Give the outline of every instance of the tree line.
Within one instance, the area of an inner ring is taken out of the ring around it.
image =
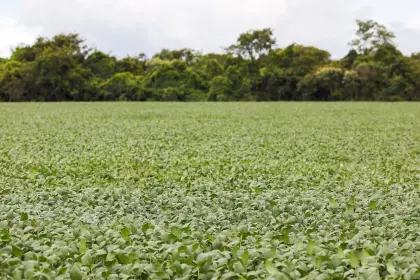
[[[236,42],[219,53],[203,54],[191,49],[170,50],[164,49],[149,58],[144,54],[119,58],[95,49],[89,48],[78,34],[60,34],[50,38],[40,37],[31,45],[21,45],[13,49],[11,58],[0,58],[0,101],[114,101],[119,100],[144,101],[359,101],[420,101],[420,52],[406,57],[399,51],[394,42],[395,35],[384,26],[372,20],[364,21],[357,20],[358,27],[354,40],[350,42],[351,48],[347,55],[341,59],[331,59],[330,53],[312,46],[293,44],[283,48],[278,48],[271,28],[249,31],[238,36]]]

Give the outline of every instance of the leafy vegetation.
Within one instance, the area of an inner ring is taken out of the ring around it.
[[[324,103],[120,103],[0,104],[0,279],[346,279],[420,279],[420,139],[420,104]]]
[[[305,101],[420,101],[420,52],[405,57],[398,49],[394,42],[395,35],[384,26],[371,20],[365,21],[357,20],[357,31],[354,38],[350,43],[351,49],[343,59],[332,59],[329,52],[315,47],[296,44],[279,48],[272,29],[251,30],[239,35],[235,43],[225,48],[222,53],[210,53],[204,54],[188,48],[177,50],[164,49],[150,58],[143,54],[119,58],[88,47],[78,34],[59,34],[50,39],[41,37],[31,45],[22,45],[15,48],[11,57],[7,59],[0,58],[0,101],[204,101],[277,101],[282,100]]]

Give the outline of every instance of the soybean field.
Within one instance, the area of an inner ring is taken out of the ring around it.
[[[420,279],[420,103],[113,103],[32,103],[0,104],[0,279],[318,279]]]

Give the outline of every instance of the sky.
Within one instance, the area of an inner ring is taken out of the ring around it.
[[[397,35],[396,42],[403,53],[420,52],[420,0],[236,0],[79,0],[0,0],[0,57],[10,56],[10,49],[21,43],[30,44],[39,36],[52,36],[56,34],[73,32],[78,33],[87,40],[88,45],[117,56],[136,55],[143,52],[150,56],[164,48],[176,49],[185,47],[204,52],[220,52],[222,48],[233,44],[240,33],[253,29],[270,27],[274,29],[278,47],[284,47],[292,43],[311,45],[328,50],[335,59],[344,56],[350,48],[347,43],[352,40],[356,30],[355,19],[373,19],[385,25]]]

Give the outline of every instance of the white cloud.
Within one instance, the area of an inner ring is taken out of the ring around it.
[[[404,25],[398,22],[390,25],[390,29],[395,33],[397,40],[396,40],[398,48],[405,54],[412,54],[410,53],[420,52],[420,25],[419,27]]]
[[[385,0],[317,0],[144,0],[62,0],[58,1],[44,0],[16,0],[23,2],[19,11],[19,20],[0,20],[2,36],[0,51],[4,51],[12,43],[32,41],[36,35],[51,36],[58,33],[76,32],[88,39],[88,44],[109,52],[122,56],[129,54],[134,55],[144,51],[150,55],[165,47],[170,48],[179,48],[188,47],[207,52],[216,51],[233,43],[239,34],[250,29],[269,27],[275,28],[278,45],[283,47],[292,42],[317,46],[332,52],[334,57],[339,57],[345,54],[349,49],[348,43],[355,33],[355,18],[373,18],[387,24],[394,30],[398,37],[397,42],[404,51],[411,52],[420,45],[417,41],[412,41],[414,35],[419,39],[420,26],[413,27],[413,22],[409,28],[410,20],[402,18],[400,25],[392,24],[396,16],[387,21],[384,17],[375,18],[376,10],[382,16],[390,13],[398,3]],[[408,2],[413,0],[400,0]]]
[[[28,28],[24,25],[19,24],[16,20],[12,18],[5,17],[0,19],[0,33],[2,38],[0,40],[0,57],[8,57],[11,52],[11,48],[15,47],[18,43],[24,43],[26,44],[31,43],[35,40],[37,32],[41,31],[36,29]]]
[[[311,45],[328,50],[335,56],[343,56],[349,49],[348,42],[351,41],[352,37],[355,32],[355,19],[360,18],[369,17],[373,11],[368,7],[360,7],[352,0],[325,0],[321,1],[301,0],[288,0],[290,4],[284,17],[279,22],[276,28],[278,35],[279,44],[283,46],[294,42],[300,44]]]
[[[274,26],[279,15],[285,12],[286,0],[232,0],[228,1],[222,0],[205,1],[189,0],[161,0],[149,1],[127,0],[87,0],[83,1],[73,0],[52,1],[48,0],[24,0],[22,21],[26,24],[43,26],[46,34],[51,35],[60,32],[78,32],[99,48],[107,50],[111,50],[120,55],[137,53],[143,51],[150,53],[157,51],[164,47],[173,48],[189,47],[206,51],[219,51],[221,46],[226,46],[234,42],[238,34],[248,29]]]

